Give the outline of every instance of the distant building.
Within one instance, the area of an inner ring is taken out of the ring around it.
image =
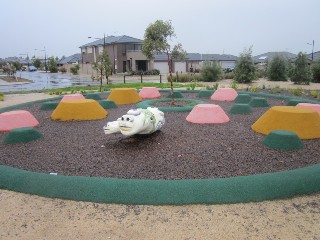
[[[259,64],[263,65],[272,60],[275,56],[279,55],[283,57],[288,60],[291,60],[297,57],[297,55],[289,52],[266,52],[268,53],[261,54],[253,57],[254,61],[255,64]]]

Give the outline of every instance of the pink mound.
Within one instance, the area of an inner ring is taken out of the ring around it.
[[[211,99],[211,100],[218,101],[233,101],[238,95],[238,93],[234,90],[236,89],[230,88],[219,88],[212,94]]]
[[[61,99],[61,101],[74,100],[81,99],[85,99],[85,97],[81,94],[71,94],[67,95],[63,95],[65,96]]]
[[[15,110],[17,111],[13,111],[5,112],[0,114],[0,131],[11,131],[12,129],[26,127],[34,127],[38,125],[39,125],[39,123],[35,117],[29,112],[24,110]]]
[[[161,95],[157,88],[155,87],[144,87],[140,90],[139,95],[140,97],[144,99],[148,99],[159,98],[161,97]]]
[[[295,106],[297,107],[306,108],[315,110],[316,111],[320,114],[320,104],[303,103],[302,103],[300,103]]]
[[[186,119],[187,121],[192,123],[207,124],[225,123],[230,121],[230,119],[219,105],[209,104],[197,104],[192,110],[189,114]]]

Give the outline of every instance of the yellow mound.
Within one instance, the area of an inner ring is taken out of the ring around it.
[[[258,119],[251,127],[255,131],[266,135],[275,130],[286,130],[295,132],[301,139],[309,139],[320,138],[320,115],[315,111],[311,109],[302,108],[298,108],[294,106],[276,106],[271,108]]]
[[[126,104],[131,104],[136,103],[141,101],[142,99],[137,92],[135,88],[116,88],[112,89],[110,94],[107,100],[111,100],[115,102],[117,105]]]
[[[51,118],[54,120],[68,121],[75,120],[95,120],[102,119],[106,117],[108,113],[97,101],[89,99],[85,99],[81,100],[77,100],[73,100],[61,101],[51,115]]]

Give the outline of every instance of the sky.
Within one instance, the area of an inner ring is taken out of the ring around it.
[[[87,0],[2,0],[0,16],[1,27],[0,44],[0,58],[16,56],[42,57],[46,51],[47,56],[59,57],[80,53],[80,46],[93,41],[87,37],[102,38],[104,34],[117,36],[126,35],[143,40],[145,29],[151,24],[157,20],[171,21],[176,37],[170,40],[171,47],[177,43],[181,43],[184,49],[190,53],[231,54],[237,56],[243,51],[252,47],[253,56],[268,52],[287,51],[296,54],[301,51],[308,53],[312,53],[312,44],[314,40],[314,52],[320,51],[320,0],[199,0],[195,1],[181,0],[120,0]]]

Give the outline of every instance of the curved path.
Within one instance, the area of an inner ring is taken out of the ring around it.
[[[224,205],[204,205],[170,206],[120,205],[78,202],[56,199],[51,199],[3,190],[0,190],[0,239],[317,239],[320,235],[320,194],[277,201],[268,201],[255,203]],[[29,95],[15,96],[15,103],[11,104],[7,97],[0,107],[12,105],[27,101],[36,100]],[[43,95],[42,98],[52,97]]]

